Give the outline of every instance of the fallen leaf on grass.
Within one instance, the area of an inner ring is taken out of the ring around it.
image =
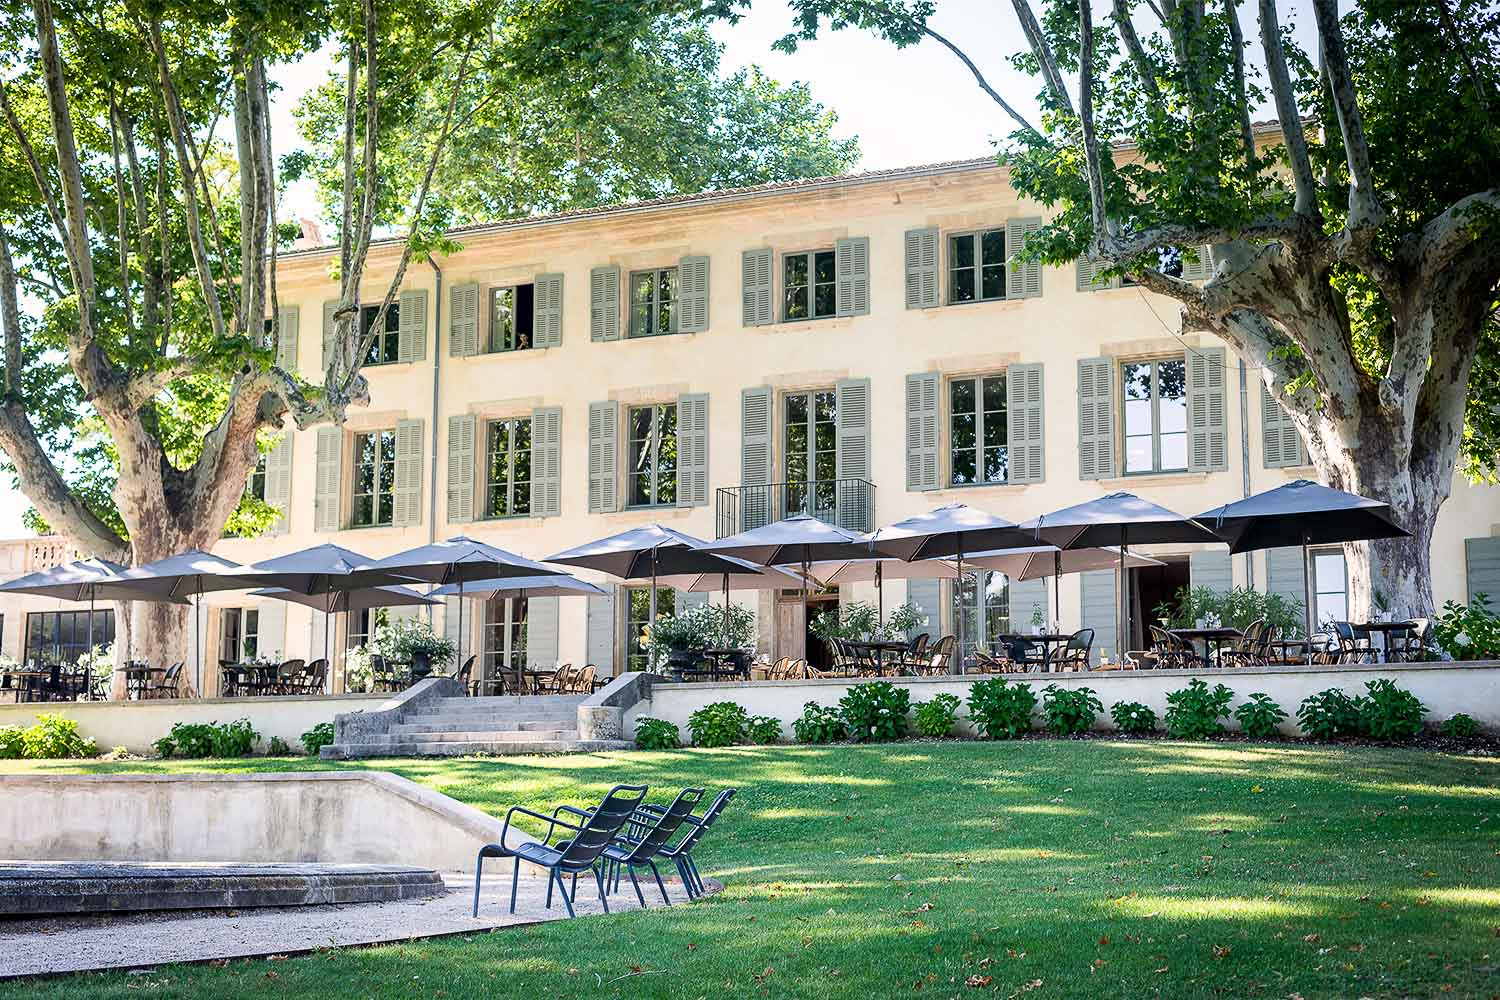
[[[965,981],[965,985],[972,988],[980,988],[989,986],[993,981],[993,977],[985,975],[979,975],[975,974],[968,977]]]

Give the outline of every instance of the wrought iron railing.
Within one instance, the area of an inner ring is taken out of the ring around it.
[[[799,514],[806,514],[847,529],[862,532],[874,529],[874,483],[861,479],[838,479],[813,482],[790,482],[719,488],[716,492],[716,536],[721,538]]]

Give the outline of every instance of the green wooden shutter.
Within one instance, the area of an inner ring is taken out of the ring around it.
[[[444,615],[443,620],[443,635],[447,641],[457,646],[460,638],[460,598],[455,595],[450,595],[443,598]],[[469,616],[464,613],[463,617],[467,623]],[[469,644],[464,643],[466,648]]]
[[[290,498],[292,474],[292,460],[294,436],[291,431],[285,431],[275,446],[266,455],[265,502],[280,511],[280,516],[269,530],[269,534],[278,536],[287,534],[290,526]]]
[[[400,293],[399,302],[398,362],[414,362],[424,360],[428,331],[428,292],[424,290],[413,290]]]
[[[475,520],[475,488],[477,419],[472,413],[450,416],[448,423],[447,486],[446,521],[451,524],[469,522]]]
[[[534,284],[533,315],[533,345],[539,348],[560,346],[562,339],[563,291],[563,275],[559,273],[537,274]]]
[[[908,491],[927,491],[939,488],[939,372],[912,373],[906,376],[906,487]]]
[[[1104,270],[1104,266],[1098,262],[1081,256],[1076,261],[1075,287],[1078,291],[1089,292],[1110,288],[1118,287],[1118,279],[1105,278],[1100,276],[1100,272]]]
[[[258,613],[256,655],[272,659],[284,659],[286,648],[286,603],[275,599],[264,601],[254,608]]]
[[[742,325],[747,326],[768,325],[774,321],[773,297],[773,251],[767,248],[744,251],[742,258]]]
[[[1233,587],[1231,556],[1226,550],[1205,550],[1192,552],[1189,557],[1190,583],[1192,588],[1206,587],[1218,594],[1227,594]]]
[[[342,462],[341,449],[343,433],[341,428],[324,426],[317,429],[314,511],[314,530],[321,532],[332,532],[341,528],[341,478]]]
[[[321,367],[325,372],[334,358],[335,324],[335,313],[339,303],[335,300],[324,301],[322,310]]]
[[[1028,633],[1033,625],[1032,618],[1035,609],[1041,609],[1044,626],[1049,620],[1049,591],[1047,577],[1024,581],[1009,581],[1009,609],[1010,631],[1018,633]]]
[[[614,586],[609,586],[607,595],[590,595],[587,600],[586,623],[586,647],[587,663],[595,666],[599,674],[612,677],[615,672],[615,601]]]
[[[942,603],[942,581],[938,579],[909,579],[906,586],[907,602],[915,605],[924,620],[913,629],[912,636],[921,632],[928,632],[932,645],[942,636],[943,626],[941,613]]]
[[[616,460],[619,405],[615,401],[590,403],[588,422],[588,513],[615,512],[618,508],[618,477]]]
[[[905,234],[905,304],[907,309],[923,309],[939,306],[939,254],[938,250],[939,232],[935,226],[920,229],[908,230]]]
[[[700,607],[706,606],[708,602],[708,597],[706,593],[677,590],[675,594],[675,601],[674,614],[681,615]]]
[[[683,256],[679,262],[678,331],[685,333],[705,332],[709,327],[710,275],[708,256]]]
[[[1475,603],[1479,594],[1485,594],[1489,600],[1487,605],[1492,613],[1500,609],[1500,536],[1465,538],[1466,586],[1467,602]]]
[[[1187,356],[1188,379],[1187,398],[1189,433],[1189,471],[1215,471],[1227,469],[1225,381],[1225,353],[1222,347],[1189,350]]]
[[[1041,483],[1044,479],[1044,412],[1043,369],[1041,363],[1011,364],[1007,369],[1007,445],[1009,461],[1008,483]]]
[[[1307,464],[1307,456],[1300,433],[1290,414],[1262,382],[1261,387],[1261,415],[1264,467],[1269,468],[1284,468]]]
[[[557,407],[544,407],[533,410],[532,420],[531,511],[533,516],[558,516],[561,512],[561,409]]]
[[[423,419],[398,420],[395,429],[396,457],[394,465],[393,524],[397,526],[420,525],[422,516]]]
[[[867,236],[838,239],[835,244],[836,311],[839,316],[851,316],[868,314],[870,309],[869,244]]]
[[[836,473],[839,481],[836,486],[836,513],[838,525],[850,530],[868,531],[873,529],[872,498],[868,482],[871,477],[871,453],[870,430],[871,404],[870,396],[871,380],[866,378],[840,380],[836,386]]]
[[[1040,230],[1042,223],[1041,218],[1020,218],[1007,221],[1006,229],[1006,257],[1013,262],[1008,270],[1006,286],[1007,298],[1012,299],[1030,297],[1039,297],[1042,293],[1042,267],[1040,261],[1017,262],[1016,259],[1023,249],[1028,235]]]
[[[1181,279],[1189,281],[1205,280],[1213,276],[1213,265],[1210,245],[1201,245],[1190,248],[1183,248],[1182,269]]]
[[[296,306],[283,306],[278,310],[276,354],[276,365],[287,371],[296,371],[298,367],[298,356],[300,317],[300,309]]]
[[[1103,650],[1110,650],[1113,662],[1119,662],[1119,652],[1114,648],[1117,642],[1118,601],[1116,583],[1116,572],[1112,570],[1083,571],[1080,575],[1081,601],[1081,627],[1094,629],[1093,644],[1090,655],[1091,662],[1096,664],[1100,661]]]
[[[742,427],[739,527],[741,531],[763,526],[770,521],[770,488],[773,475],[772,436],[772,390],[768,385],[742,389],[741,423]]]
[[[678,467],[677,507],[707,506],[709,502],[709,394],[683,394],[678,397],[677,425]]]
[[[591,340],[601,342],[618,340],[620,335],[620,286],[621,272],[618,266],[592,268],[590,275],[590,330]]]
[[[559,661],[559,596],[528,598],[526,612],[526,660],[528,669],[550,669],[557,666]]]
[[[453,286],[450,295],[450,335],[449,340],[450,356],[458,357],[471,356],[478,353],[478,338],[480,289],[476,282]]]
[[[1292,546],[1266,549],[1267,593],[1281,596],[1299,610],[1297,616],[1299,623],[1303,620],[1303,611],[1306,600],[1304,551],[1300,546]]]
[[[1114,451],[1113,368],[1110,358],[1079,359],[1078,368],[1079,453],[1079,479],[1094,480],[1113,477],[1115,468]]]

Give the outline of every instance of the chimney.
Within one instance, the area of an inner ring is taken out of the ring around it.
[[[318,224],[314,220],[302,217],[299,221],[302,235],[293,241],[293,250],[299,250],[315,249],[324,246]]]

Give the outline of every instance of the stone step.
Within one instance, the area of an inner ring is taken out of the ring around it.
[[[585,699],[583,695],[545,695],[543,696],[499,696],[438,698],[426,703],[422,710],[442,710],[458,707],[466,707],[480,709],[510,710],[532,706],[566,706],[575,707]]]
[[[504,717],[475,719],[446,717],[392,725],[389,730],[391,735],[409,736],[418,734],[455,732],[480,730],[489,731],[510,731],[529,732],[565,729],[576,729],[576,715],[550,719],[528,719],[518,720]]]
[[[542,740],[578,739],[577,729],[553,728],[527,731],[509,730],[457,730],[416,733],[391,733],[391,744],[406,744],[418,742],[522,742]]]
[[[398,756],[459,756],[481,754],[501,756],[507,755],[547,754],[630,749],[634,744],[626,741],[536,740],[532,741],[480,742],[407,741],[396,744],[361,743],[357,744],[336,744],[324,749],[323,756],[336,759],[350,759]]]

